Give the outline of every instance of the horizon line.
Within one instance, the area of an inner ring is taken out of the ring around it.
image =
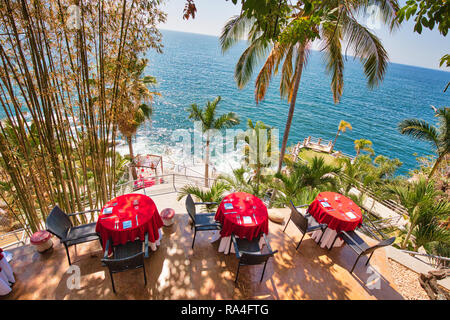
[[[401,65],[405,66],[418,68],[435,71],[439,71],[447,73],[450,73],[450,70],[445,70],[444,68],[446,67],[439,68],[441,67],[433,68],[416,65],[408,64],[404,63],[396,62],[389,60],[388,63],[393,64]],[[208,36],[218,38],[221,36],[219,35],[202,33],[187,31],[173,30],[175,29],[160,28],[161,31],[166,31],[184,33],[198,35],[204,36]],[[310,50],[314,51],[321,52],[321,50],[313,49]],[[348,54],[346,56],[354,57],[355,59],[355,56]],[[242,40],[240,41],[244,41],[246,40]],[[448,67],[445,69],[449,69]]]

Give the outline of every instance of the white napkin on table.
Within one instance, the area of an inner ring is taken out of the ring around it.
[[[244,216],[243,219],[243,223],[246,224],[251,224],[252,222],[252,220],[250,216]]]
[[[344,213],[350,218],[353,219],[357,218],[356,217],[352,212],[348,212]]]
[[[112,207],[108,207],[104,209],[103,212],[104,214],[108,214],[113,212],[113,208]]]

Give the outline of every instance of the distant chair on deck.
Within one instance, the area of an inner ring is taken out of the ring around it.
[[[77,226],[74,226],[70,218],[70,217],[91,212],[101,211],[98,209],[88,210],[86,211],[67,214],[60,208],[56,205],[52,210],[46,220],[46,229],[60,239],[60,242],[64,245],[69,263],[71,266],[71,261],[69,251],[69,247],[75,245],[86,242],[97,240],[101,240],[95,230],[96,222]]]
[[[147,281],[144,258],[148,256],[148,233],[146,233],[146,239],[144,247],[144,251],[142,241],[138,240],[132,242],[130,241],[124,244],[112,247],[113,252],[113,256],[109,258],[108,255],[109,249],[111,245],[111,240],[107,241],[105,249],[104,257],[101,261],[107,266],[109,271],[113,290],[114,293],[116,293],[113,275],[115,273],[123,272],[128,270],[132,270],[141,268],[143,269],[144,281],[145,285],[147,285]]]
[[[264,275],[267,263],[270,257],[273,257],[274,254],[278,252],[278,250],[273,251],[264,233],[261,234],[264,238],[268,252],[266,253],[262,253],[259,244],[261,235],[250,241],[244,238],[237,238],[231,233],[230,249],[231,247],[231,243],[233,243],[235,250],[236,256],[239,260],[236,275],[235,282],[237,282],[240,268],[240,266],[264,264],[263,271],[260,280],[262,282]]]
[[[392,237],[388,239],[380,241],[379,243],[373,246],[370,246],[360,237],[358,235],[355,231],[340,231],[336,236],[330,248],[330,251],[333,246],[335,241],[336,241],[337,237],[341,237],[348,246],[354,251],[358,254],[358,256],[350,272],[351,273],[353,272],[355,267],[361,256],[370,254],[370,255],[365,265],[368,264],[376,249],[391,245],[395,241],[396,237]]]
[[[197,231],[202,231],[221,230],[221,224],[214,220],[215,213],[203,213],[197,214],[195,205],[199,205],[218,204],[214,202],[202,202],[204,203],[195,202],[189,193],[186,198],[185,206],[188,214],[192,221],[192,228],[194,228],[194,234],[192,244],[192,249],[194,248],[195,240]]]
[[[290,199],[290,204],[289,206],[291,210],[291,214],[289,219],[286,224],[283,231],[284,233],[290,221],[292,221],[299,230],[303,234],[296,248],[297,251],[305,235],[313,232],[319,230],[323,231],[318,243],[320,244],[323,235],[328,226],[325,224],[320,224],[310,215],[308,213],[304,216],[297,210],[298,208],[307,207],[308,205],[295,206],[293,202]]]

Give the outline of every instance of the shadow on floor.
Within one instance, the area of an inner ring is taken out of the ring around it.
[[[353,275],[348,272],[357,256],[348,247],[334,248],[330,251],[321,248],[311,239],[306,236],[299,249],[295,248],[301,234],[291,223],[283,234],[283,226],[270,222],[268,238],[273,249],[279,251],[274,258],[269,260],[263,281],[259,282],[263,266],[245,266],[241,268],[237,285],[234,281],[237,264],[237,259],[234,254],[226,255],[218,252],[218,241],[211,243],[212,232],[198,232],[194,250],[191,249],[192,233],[187,214],[176,214],[175,224],[169,227],[163,227],[163,236],[160,245],[145,262],[148,283],[145,287],[142,269],[124,272],[114,275],[117,294],[113,293],[109,274],[106,267],[101,265],[102,249],[97,241],[69,248],[75,267],[69,267],[63,246],[54,238],[55,247],[52,251],[42,255],[37,253],[28,245],[13,250],[14,258],[11,263],[17,279],[12,292],[2,299],[202,299],[403,299],[393,286],[384,250],[377,251],[369,264],[380,272],[379,285],[373,283],[373,273],[368,273],[364,257],[358,264]],[[80,274],[79,288],[69,289],[70,285],[78,269]]]

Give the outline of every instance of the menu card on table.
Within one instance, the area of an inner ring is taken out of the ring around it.
[[[131,220],[126,220],[128,221],[125,221],[122,223],[123,227],[123,229],[127,229],[132,227],[132,223]]]
[[[328,202],[324,201],[319,202],[321,203],[324,208],[330,208],[331,206]]]
[[[250,216],[244,216],[243,219],[243,223],[246,224],[251,224],[252,222],[252,220]]]
[[[225,203],[224,206],[225,210],[230,210],[234,208],[232,204],[233,203]]]
[[[355,219],[357,217],[351,212],[346,212],[345,214],[351,219]]]

